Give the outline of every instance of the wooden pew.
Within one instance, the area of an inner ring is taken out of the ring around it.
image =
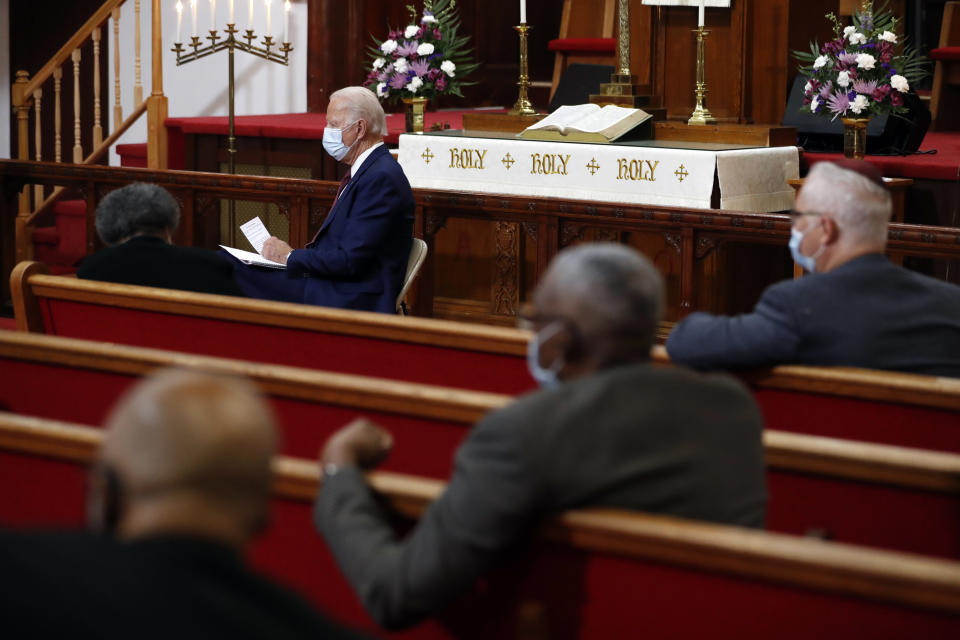
[[[334,371],[515,395],[535,386],[526,369],[525,354],[529,331],[411,317],[405,318],[300,305],[269,302],[81,280],[43,274],[43,265],[21,262],[10,277],[18,326],[28,331]],[[766,422],[782,430],[960,453],[960,380],[853,369],[783,366],[742,374],[764,413]],[[658,363],[669,363],[665,350],[657,346],[653,356]]]
[[[752,638],[773,637],[788,639],[818,637],[829,627],[831,637],[899,638],[903,637],[948,638],[960,634],[960,563],[803,538],[606,509],[565,512],[546,522],[535,537],[508,554],[499,567],[435,620],[429,621],[402,635],[406,638],[633,638],[641,628],[645,637],[708,637],[722,629],[724,635]],[[0,484],[10,489],[0,493],[0,521],[26,527],[41,524],[78,525],[83,522],[85,466],[93,459],[101,432],[81,426],[0,414]],[[311,525],[311,503],[320,483],[316,463],[280,457],[275,462],[273,523],[251,552],[255,565],[307,594],[315,603],[345,623],[375,631]],[[444,488],[440,482],[404,475],[379,472],[370,474],[371,483],[400,515],[415,519]]]
[[[510,396],[467,391],[341,374],[14,332],[0,332],[0,410],[100,425],[113,403],[137,378],[160,366],[177,366],[223,374],[246,376],[261,388],[277,412],[283,434],[282,453],[312,459],[326,438],[339,426],[360,415],[368,416],[395,433],[396,444],[383,469],[439,479],[449,477],[453,453],[471,426],[486,413],[510,402]],[[960,456],[956,455],[766,431],[770,496],[768,528],[779,531],[826,536],[837,540],[946,557],[960,557]]]

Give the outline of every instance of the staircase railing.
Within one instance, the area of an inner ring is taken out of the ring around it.
[[[135,78],[133,90],[133,109],[125,119],[121,103],[120,48],[121,6],[132,4],[125,0],[107,0],[41,69],[31,79],[27,71],[18,71],[12,89],[12,102],[17,121],[18,160],[52,160],[43,156],[43,134],[41,118],[45,89],[48,101],[52,97],[54,113],[54,162],[63,162],[62,80],[65,66],[72,65],[68,72],[73,74],[73,144],[69,154],[70,162],[77,164],[90,164],[98,162],[123,133],[146,112],[148,120],[148,168],[167,169],[167,142],[164,124],[167,114],[167,98],[163,95],[162,76],[162,33],[160,0],[152,0],[151,93],[144,101],[141,77],[141,0],[133,0],[134,10]],[[46,213],[63,193],[63,188],[57,187],[47,196],[42,185],[26,185],[20,195],[16,227],[16,261],[31,259],[33,251],[31,235],[36,222]],[[112,131],[104,140],[103,109],[101,102],[101,41],[108,22],[112,22],[113,36],[113,79],[114,95]],[[85,88],[93,93],[93,121],[90,150],[85,152],[82,142],[81,119],[81,95]],[[80,63],[86,48],[93,55],[92,80],[81,87]],[[31,114],[33,121],[33,155],[31,159]]]

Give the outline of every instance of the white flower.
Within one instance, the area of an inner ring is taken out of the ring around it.
[[[890,83],[893,88],[898,91],[902,93],[908,92],[910,90],[908,81],[903,75],[895,74],[890,79]]]
[[[897,38],[896,34],[888,30],[882,33],[879,37],[879,39],[888,42],[893,43],[897,43]]]
[[[827,65],[829,61],[829,57],[825,55],[822,55],[817,57],[813,64],[813,69],[819,69]]]
[[[858,32],[853,32],[848,37],[850,44],[854,45],[861,44],[865,44],[867,40],[865,35]]]
[[[860,69],[869,70],[874,69],[876,60],[875,56],[865,53],[861,53],[856,55],[856,63]]]
[[[820,101],[819,96],[814,96],[811,101],[810,106],[809,104],[810,110],[815,113],[817,109]]]
[[[406,27],[404,33],[404,37],[408,39],[415,37],[419,31],[419,27],[415,25],[410,25]]]
[[[378,70],[382,68],[383,68],[387,61],[383,58],[378,58],[374,60],[373,65],[373,69]]]
[[[418,46],[417,51],[418,56],[427,56],[433,53],[435,48],[433,44],[429,43],[423,43]]]
[[[397,73],[406,73],[409,68],[408,60],[402,57],[397,59],[394,63],[394,71]]]
[[[860,114],[863,110],[867,109],[869,105],[869,101],[865,95],[858,94],[854,100],[850,105],[850,110],[856,114]]]
[[[856,27],[851,25],[852,26],[848,26],[843,29],[843,38],[847,38],[851,35],[849,34],[856,32]]]
[[[440,69],[450,77],[454,77],[455,74],[456,64],[449,60],[444,60],[440,66]]]
[[[423,81],[418,77],[414,77],[405,87],[405,88],[412,93],[416,93],[421,86],[423,85]]]
[[[850,79],[849,75],[847,71],[842,71],[838,73],[836,84],[841,87],[844,88],[848,87],[850,83]]]
[[[395,40],[390,39],[381,44],[380,48],[382,52],[386,55],[393,53],[397,49],[398,45]]]
[[[421,20],[422,23],[434,23],[439,22],[432,13],[424,13],[424,14]]]
[[[383,97],[388,93],[387,84],[383,82],[379,82],[376,87],[376,92],[379,97]]]
[[[809,81],[805,84],[804,89],[804,93],[810,93],[812,86],[810,82]],[[373,68],[377,68],[376,66]]]

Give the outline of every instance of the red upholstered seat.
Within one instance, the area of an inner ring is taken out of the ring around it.
[[[548,48],[551,51],[568,51],[587,52],[611,54],[616,52],[616,42],[614,38],[563,38],[549,41]]]
[[[941,47],[931,50],[929,55],[930,59],[938,61],[960,61],[960,46],[950,46],[946,47]]]

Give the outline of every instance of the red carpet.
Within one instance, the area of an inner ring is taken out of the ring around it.
[[[937,150],[935,154],[900,156],[874,156],[868,155],[865,159],[879,168],[885,177],[893,177],[950,181],[957,181],[960,177],[960,132],[929,132],[920,146],[920,151]],[[841,158],[843,154],[814,153],[806,152],[802,158],[811,166],[818,162],[835,160]]]

